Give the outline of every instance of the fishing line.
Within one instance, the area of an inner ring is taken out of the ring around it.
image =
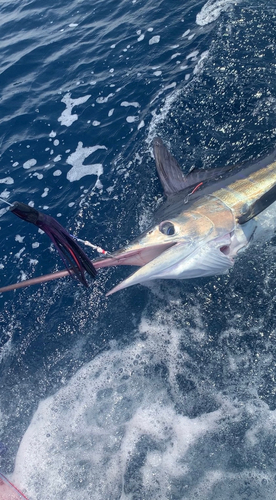
[[[93,244],[87,240],[83,240],[73,235],[70,235],[77,241],[83,243],[83,244],[92,248],[98,252],[100,254],[107,256],[111,256],[111,253],[98,246]]]
[[[0,201],[4,202],[5,203],[10,206],[12,206],[14,205],[4,199],[0,197]]]

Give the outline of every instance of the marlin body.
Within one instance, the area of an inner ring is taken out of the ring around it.
[[[160,138],[154,138],[153,148],[158,174],[164,190],[166,201],[155,214],[154,223],[147,231],[127,246],[113,253],[110,257],[83,264],[84,260],[83,254],[77,252],[75,243],[70,244],[70,236],[67,232],[65,242],[63,229],[62,239],[57,236],[60,229],[54,220],[54,235],[49,220],[49,216],[36,212],[34,219],[30,220],[30,214],[22,213],[21,206],[12,209],[18,216],[36,224],[48,233],[60,251],[65,248],[66,255],[70,254],[70,263],[77,261],[76,271],[71,263],[70,269],[1,288],[0,292],[47,281],[85,270],[93,277],[98,268],[122,265],[138,266],[140,269],[110,291],[107,295],[138,283],[142,283],[156,279],[185,279],[224,274],[234,265],[234,260],[240,251],[246,249],[251,242],[271,236],[276,225],[267,218],[268,209],[276,199],[276,151],[265,159],[238,167],[229,167],[222,169],[192,171],[189,175],[185,176],[174,157],[170,154]]]

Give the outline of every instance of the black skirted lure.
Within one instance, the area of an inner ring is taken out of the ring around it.
[[[90,259],[65,228],[64,228],[52,217],[36,210],[28,205],[20,202],[14,202],[10,209],[12,212],[20,218],[35,225],[45,232],[50,238],[60,255],[70,275],[75,275],[80,282],[88,288],[88,284],[85,278],[85,270],[92,278],[96,278],[96,270]]]

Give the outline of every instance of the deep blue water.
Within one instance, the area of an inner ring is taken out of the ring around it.
[[[104,499],[274,500],[276,491],[275,292],[275,243],[273,239],[241,256],[228,276],[184,282],[171,281],[131,287],[106,299],[105,293],[131,272],[124,268],[102,270],[88,291],[75,281],[65,279],[1,296],[0,407],[0,471],[10,476],[31,500]],[[55,217],[74,234],[113,251],[146,229],[162,192],[152,156],[151,141],[156,134],[161,136],[186,172],[195,167],[213,168],[249,160],[275,149],[276,123],[276,11],[268,1],[257,2],[221,0],[205,1],[98,1],[52,2],[41,8],[41,1],[3,1],[0,7],[1,40],[0,45],[0,123],[1,153],[0,197],[29,203]],[[0,205],[1,249],[0,272],[1,286],[64,267],[46,236],[10,213],[4,203]]]

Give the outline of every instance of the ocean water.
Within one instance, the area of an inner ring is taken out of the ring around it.
[[[276,384],[275,239],[252,248],[242,255],[227,276],[187,281],[157,281],[144,286],[133,286],[106,299],[105,293],[132,271],[127,268],[102,270],[88,290],[69,278],[0,296],[0,469],[32,500],[120,500],[276,500]],[[1,44],[0,58],[1,118],[0,196],[10,202],[19,200],[52,215],[77,236],[113,252],[150,225],[151,217],[162,196],[150,145],[154,136],[159,134],[187,173],[192,167],[213,168],[248,161],[275,149],[276,123],[276,9],[266,0],[152,1],[148,0],[48,2],[46,7],[36,0],[3,1],[0,6]],[[0,208],[1,245],[0,276],[1,286],[64,267],[45,234],[11,214],[3,202]]]

